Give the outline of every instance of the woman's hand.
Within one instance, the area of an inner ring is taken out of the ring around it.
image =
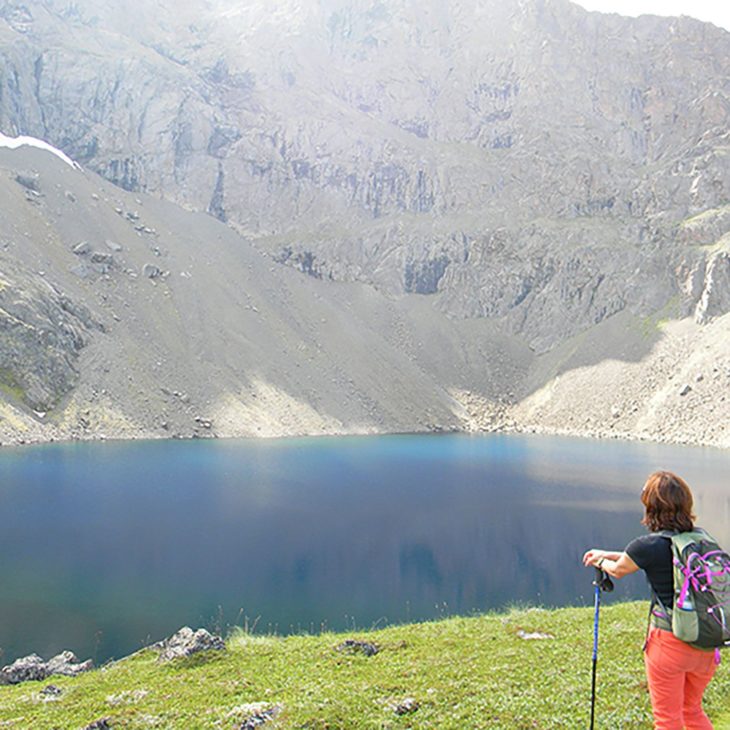
[[[628,574],[636,572],[640,569],[633,560],[625,553],[592,548],[585,553],[583,557],[583,564],[588,567],[593,566],[599,568],[613,577],[620,578]],[[601,563],[600,567],[598,564],[599,560]]]
[[[601,559],[615,561],[620,560],[624,553],[615,551],[610,551],[592,548],[583,555],[583,564],[586,566],[592,566],[599,567],[595,564]]]
[[[595,567],[597,562],[602,558],[607,559],[608,555],[607,551],[595,548],[592,548],[585,553],[583,557],[583,564],[588,567],[593,566]]]

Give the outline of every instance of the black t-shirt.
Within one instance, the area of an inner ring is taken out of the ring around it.
[[[669,537],[656,533],[651,533],[636,538],[629,543],[624,550],[628,555],[646,575],[648,581],[655,594],[658,596],[665,608],[669,609],[673,608],[673,571],[671,541]]]

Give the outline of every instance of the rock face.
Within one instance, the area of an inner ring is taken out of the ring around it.
[[[6,269],[0,273],[0,390],[37,411],[43,412],[53,409],[61,398],[75,386],[78,377],[77,364],[78,355],[86,343],[90,332],[100,327],[84,305],[76,303],[41,277],[30,272],[18,272],[17,278]]]
[[[433,296],[435,306],[453,318],[497,318],[541,352],[622,310],[646,316],[684,291],[674,272],[683,263],[696,263],[706,255],[680,236],[683,221],[724,208],[730,196],[730,167],[727,163],[729,33],[688,18],[624,18],[587,12],[565,0],[448,0],[392,0],[249,3],[244,7],[232,0],[187,3],[96,0],[50,0],[36,7],[5,1],[0,40],[0,128],[42,136],[124,189],[154,193],[212,215],[253,236],[278,259],[318,278],[367,281],[392,294],[415,293]],[[699,320],[728,307],[716,293],[705,306],[699,294],[684,306],[700,308]],[[727,215],[716,215],[711,244],[730,229]]]
[[[730,444],[730,401],[711,398],[710,373],[725,384],[727,327],[730,327],[729,33],[688,18],[624,18],[587,12],[565,0],[362,0],[252,2],[145,0],[0,0],[0,131],[41,137],[83,163],[84,171],[25,148],[0,151],[0,442],[56,438],[237,436],[513,428],[548,429]],[[692,354],[691,391],[680,397],[665,362],[680,364],[695,342],[710,346]],[[661,326],[674,318],[692,323],[690,329]],[[597,373],[606,373],[612,388],[596,387]],[[694,372],[709,373],[702,385],[694,385]]]
[[[697,305],[695,316],[699,323],[704,324],[714,316],[721,316],[730,310],[730,250],[723,250],[712,255],[707,263],[704,284],[701,297]]]

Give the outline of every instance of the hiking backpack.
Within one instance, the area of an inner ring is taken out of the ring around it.
[[[669,611],[655,594],[655,599],[665,615],[654,613],[655,625],[670,630],[678,638],[698,648],[707,649],[730,646],[730,557],[706,531],[699,527],[687,532],[664,531],[659,533],[671,539],[673,562],[674,607]]]

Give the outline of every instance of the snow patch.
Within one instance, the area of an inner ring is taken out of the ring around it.
[[[27,136],[9,137],[0,132],[0,148],[16,149],[22,146],[30,146],[45,150],[52,153],[64,162],[75,169],[81,169],[81,166],[70,158],[63,152],[44,141],[33,137]]]

